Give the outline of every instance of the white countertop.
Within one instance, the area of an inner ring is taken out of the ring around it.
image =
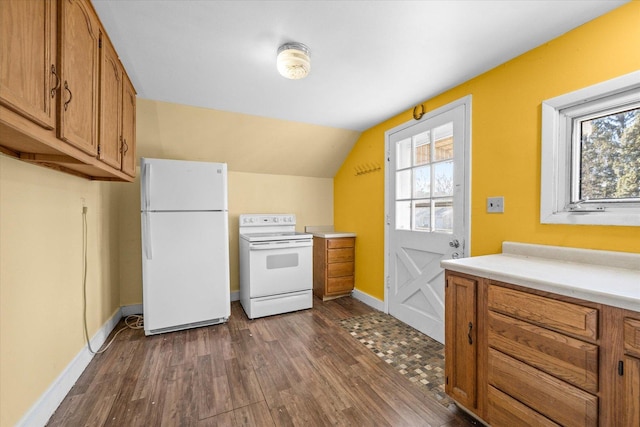
[[[535,289],[636,311],[640,311],[640,254],[579,249],[508,242],[503,242],[503,253],[453,260],[443,260],[440,265],[446,269],[528,287]]]
[[[316,237],[325,238],[337,238],[352,237],[356,237],[356,234],[351,232],[313,232],[312,235]]]
[[[356,234],[352,232],[343,232],[334,230],[333,226],[305,226],[305,232],[309,233],[316,237],[325,238],[337,238],[352,237],[356,237]]]

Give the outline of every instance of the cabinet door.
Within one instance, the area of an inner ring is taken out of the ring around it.
[[[58,137],[91,155],[95,155],[97,150],[98,128],[97,129],[98,109],[99,45],[99,34],[98,21],[88,0],[61,0],[59,14],[61,27],[59,33],[58,49],[60,53],[61,78],[62,82],[60,99],[58,107],[59,116]]]
[[[122,171],[131,176],[135,177],[136,173],[136,131],[135,127],[136,119],[136,92],[125,71],[123,76],[122,122],[121,126],[122,138],[121,144],[122,160]]]
[[[478,285],[478,280],[451,274],[447,274],[445,294],[445,366],[446,382],[445,386],[446,392],[462,405],[471,410],[477,408],[477,335],[476,331],[477,321],[477,310],[476,297]]]
[[[625,390],[624,397],[626,402],[623,406],[624,415],[623,413],[624,422],[623,425],[626,427],[635,427],[640,426],[640,359],[629,357],[625,357],[624,370],[625,368]]]
[[[53,129],[55,124],[54,100],[56,93],[56,85],[59,81],[54,60],[55,56],[54,45],[56,24],[55,7],[57,2],[49,0],[3,0],[0,4],[0,65],[0,103],[47,129]]]
[[[123,71],[116,53],[108,38],[103,37],[101,41],[100,58],[100,134],[98,156],[101,161],[119,170],[121,166],[120,139],[121,135],[122,95],[122,79]]]
[[[624,351],[626,355],[624,359],[624,382],[625,386],[623,396],[624,402],[621,408],[624,421],[622,426],[629,427],[636,427],[640,426],[640,313],[634,313],[628,312],[628,315],[633,317],[626,317],[624,321]]]

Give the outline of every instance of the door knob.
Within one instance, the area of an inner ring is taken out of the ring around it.
[[[458,252],[454,252],[453,254],[452,252],[452,256],[451,254],[452,259],[457,259],[459,258],[459,254]]]
[[[454,248],[458,248],[460,247],[460,243],[458,239],[453,239],[453,240],[449,242],[450,247]]]

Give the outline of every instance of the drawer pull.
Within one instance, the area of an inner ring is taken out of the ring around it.
[[[619,376],[623,376],[624,374],[624,363],[623,361],[619,361],[618,364],[618,372]]]
[[[473,344],[473,340],[471,334],[473,326],[472,322],[469,322],[468,327],[468,341],[471,346]]]

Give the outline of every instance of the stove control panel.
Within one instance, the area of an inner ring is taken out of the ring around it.
[[[283,225],[296,225],[296,219],[294,214],[243,214],[239,216],[239,220],[240,226],[260,226]]]

